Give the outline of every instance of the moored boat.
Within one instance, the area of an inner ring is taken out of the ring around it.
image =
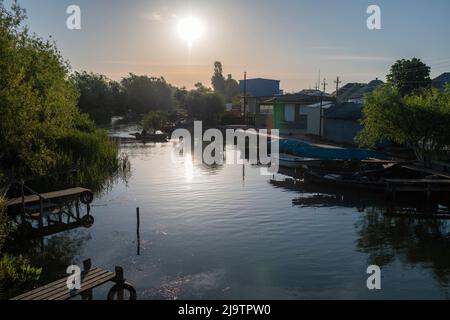
[[[302,168],[306,168],[307,165],[311,165],[316,162],[320,162],[320,160],[309,158],[304,158],[291,155],[287,154],[280,154],[279,157],[279,164],[281,167],[295,169]]]
[[[136,140],[142,141],[159,142],[167,142],[169,138],[168,134],[162,133],[149,134],[147,133],[143,134],[139,133],[136,133],[132,135],[135,136]]]

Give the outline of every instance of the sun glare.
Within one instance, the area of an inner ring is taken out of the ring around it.
[[[204,30],[202,23],[196,18],[192,17],[188,17],[181,20],[178,25],[178,30],[179,34],[188,44],[191,47],[194,41],[198,40],[202,35]]]

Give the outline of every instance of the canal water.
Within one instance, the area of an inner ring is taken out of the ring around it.
[[[48,264],[53,260],[59,260],[59,272],[65,268],[64,263],[71,262],[81,263],[85,258],[91,258],[94,265],[113,270],[115,265],[123,266],[127,280],[135,285],[139,299],[441,299],[449,298],[450,269],[450,232],[446,221],[386,216],[382,207],[366,203],[356,195],[354,199],[341,201],[335,196],[318,192],[311,193],[270,183],[273,177],[261,175],[260,168],[249,165],[230,165],[211,167],[195,162],[187,155],[180,154],[172,144],[145,144],[123,141],[120,151],[127,155],[130,162],[130,171],[96,198],[91,210],[96,222],[90,229],[79,229],[65,232],[46,239],[43,253]],[[381,290],[371,291],[367,288],[367,267],[374,264],[381,266]],[[96,298],[105,299],[108,287],[96,291]],[[139,240],[137,234],[136,206],[140,208]],[[119,136],[127,133],[121,130],[112,133]],[[286,177],[277,175],[276,180],[281,181]]]

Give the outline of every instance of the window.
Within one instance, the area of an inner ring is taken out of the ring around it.
[[[288,122],[295,122],[295,105],[291,104],[287,104],[286,106],[285,104],[285,121]]]
[[[260,105],[260,114],[268,115],[272,115],[273,113],[273,105]]]

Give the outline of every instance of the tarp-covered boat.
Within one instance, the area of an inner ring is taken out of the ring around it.
[[[279,152],[293,155],[298,157],[319,159],[324,160],[355,160],[360,161],[374,158],[381,159],[386,158],[383,154],[379,152],[362,149],[346,148],[328,148],[315,146],[305,141],[289,139],[279,140]]]

